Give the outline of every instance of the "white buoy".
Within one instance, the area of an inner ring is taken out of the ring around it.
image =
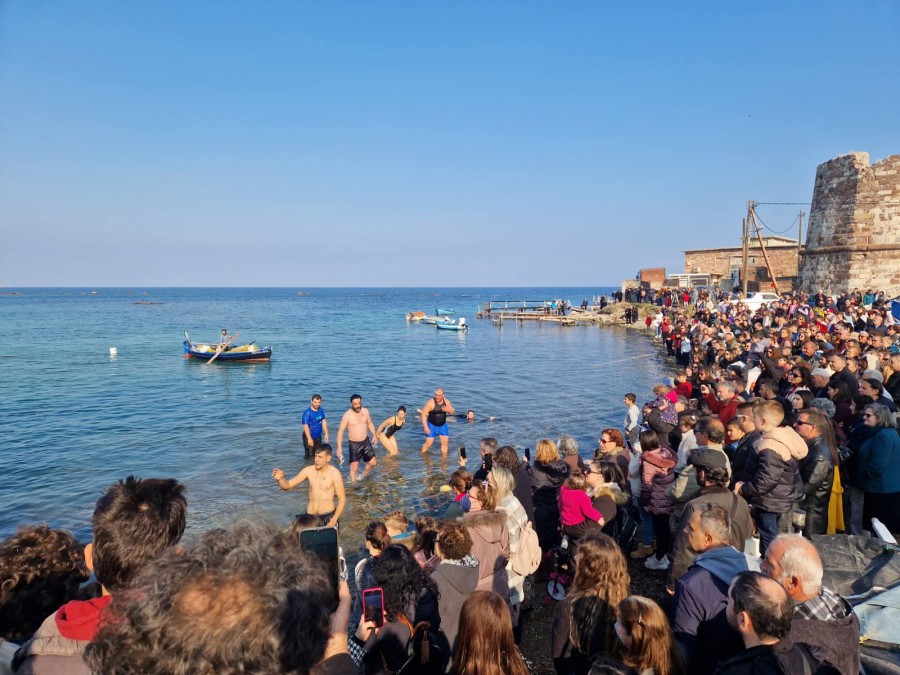
[[[109,355],[114,357],[115,356],[117,355],[117,348],[115,347],[110,347],[109,350]]]

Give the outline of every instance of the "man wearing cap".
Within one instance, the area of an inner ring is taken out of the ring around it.
[[[729,489],[728,460],[724,453],[711,448],[703,447],[693,450],[688,462],[693,466],[700,489],[699,495],[685,504],[679,523],[675,531],[675,539],[673,547],[673,561],[667,581],[667,589],[672,592],[678,579],[686,572],[693,562],[696,554],[688,545],[684,530],[694,513],[708,503],[717,504],[725,509],[730,519],[732,545],[739,551],[743,552],[746,540],[752,533],[753,528],[749,507],[745,499],[732,493]]]

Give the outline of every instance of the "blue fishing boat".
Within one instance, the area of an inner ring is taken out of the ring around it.
[[[216,362],[224,361],[233,362],[249,362],[270,361],[272,352],[272,346],[258,347],[253,343],[237,346],[231,346],[217,355],[217,345],[191,342],[187,332],[185,330],[184,350],[183,354],[184,358],[193,358],[210,362],[215,357]]]
[[[442,330],[461,331],[467,331],[469,327],[464,317],[461,317],[457,322],[437,323],[435,327]]]
[[[455,313],[454,309],[450,308],[451,309],[441,308],[436,308],[435,312],[437,316],[452,315]]]

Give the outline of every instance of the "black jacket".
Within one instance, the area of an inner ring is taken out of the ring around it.
[[[740,494],[755,507],[763,511],[779,514],[792,513],[801,484],[797,462],[793,457],[787,460],[773,450],[766,449],[760,452],[755,452],[748,463],[747,470],[753,477],[743,484]]]
[[[746,482],[752,478],[752,474],[747,472],[747,467],[752,458],[755,454],[755,444],[761,435],[759,431],[755,430],[745,435],[740,441],[731,456],[732,478],[731,486],[733,487],[734,483],[739,481]]]
[[[561,460],[556,460],[549,463],[536,462],[528,467],[532,483],[535,528],[542,550],[547,551],[553,548],[559,542],[559,508],[558,504],[560,489],[569,474],[569,469],[567,464]]]
[[[839,671],[825,662],[825,654],[820,648],[802,644],[794,644],[789,637],[771,645],[762,645],[743,650],[722,664],[716,671],[716,675],[802,675],[807,672],[811,675],[839,675]]]
[[[803,619],[795,615],[792,625],[790,638],[794,641],[816,646],[824,651],[829,662],[843,675],[857,675],[860,671],[860,647],[859,640],[860,628],[858,619],[852,611],[844,619],[825,621],[814,619]]]
[[[820,436],[807,442],[809,449],[807,456],[798,463],[800,475],[804,486],[803,506],[806,512],[806,521],[803,531],[804,536],[810,536],[814,534],[824,535],[827,531],[829,502],[831,498],[834,476],[834,459],[824,437]]]

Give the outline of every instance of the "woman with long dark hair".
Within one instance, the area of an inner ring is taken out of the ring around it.
[[[555,608],[551,633],[551,651],[557,675],[583,675],[588,672],[592,660],[598,656],[610,656],[615,653],[616,641],[614,628],[617,606],[629,593],[630,581],[625,558],[620,548],[612,538],[602,534],[587,537],[580,542],[575,559],[576,572],[568,595]]]
[[[440,627],[440,618],[438,610],[438,592],[434,583],[415,561],[411,552],[404,546],[394,543],[383,550],[374,567],[373,585],[383,589],[385,622],[383,627],[376,630],[371,621],[361,621],[355,637],[364,644],[365,654],[363,661],[367,675],[384,672],[393,673],[402,666],[406,657],[406,647],[415,625],[421,621],[429,622],[433,631],[437,632]]]
[[[488,591],[476,591],[468,597],[463,605],[459,622],[459,630],[453,654],[453,660],[455,675],[528,675],[528,669],[514,642],[511,617],[506,601],[495,593]]]

